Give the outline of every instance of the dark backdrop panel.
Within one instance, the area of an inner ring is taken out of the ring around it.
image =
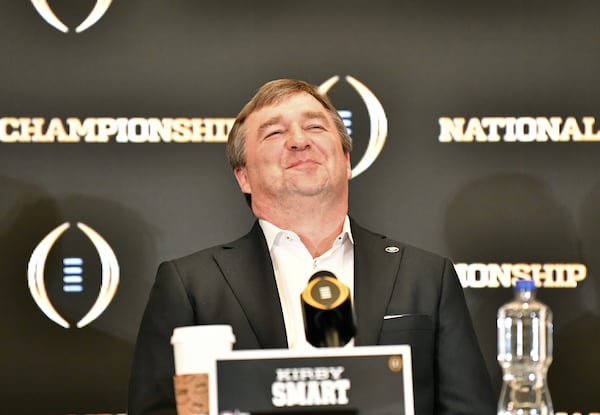
[[[359,223],[404,241],[451,257],[457,264],[574,263],[586,265],[588,275],[573,288],[541,288],[539,295],[555,313],[555,357],[548,378],[557,411],[590,413],[600,411],[597,382],[600,361],[594,347],[600,342],[600,219],[600,174],[597,161],[600,143],[556,142],[441,143],[439,117],[576,117],[598,117],[600,54],[599,4],[591,1],[458,1],[282,1],[137,0],[115,1],[96,24],[79,34],[73,30],[94,7],[94,0],[50,0],[49,6],[71,30],[68,34],[52,28],[27,1],[0,0],[0,119],[24,117],[61,118],[232,118],[263,81],[293,76],[319,84],[337,74],[342,78],[329,92],[337,108],[351,110],[355,164],[368,148],[370,125],[366,105],[344,78],[348,74],[366,85],[383,105],[389,129],[384,149],[369,169],[351,181],[350,213]],[[0,141],[0,319],[3,328],[0,412],[46,414],[125,412],[128,371],[139,320],[159,262],[238,237],[253,221],[225,160],[223,143],[46,143],[9,143]],[[74,323],[91,304],[62,293],[60,258],[79,254],[85,258],[85,293],[97,293],[99,264],[74,226],[79,221],[91,226],[110,244],[120,265],[120,282],[113,300],[99,317],[84,328],[63,328],[48,319],[35,303],[27,284],[27,266],[34,248],[51,231],[64,222],[73,225],[52,250],[44,280],[56,309]],[[499,388],[500,373],[496,360],[496,309],[511,298],[510,288],[464,288],[490,373]]]

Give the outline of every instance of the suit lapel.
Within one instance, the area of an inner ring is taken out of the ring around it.
[[[394,244],[384,236],[375,234],[362,228],[352,221],[351,225],[354,242],[354,259],[355,311],[357,318],[357,333],[355,339],[355,345],[374,345],[378,343],[384,316],[388,305],[399,267],[402,251],[402,247]]]
[[[283,317],[271,259],[265,239],[259,224],[256,222],[251,231],[244,237],[225,247],[215,255],[215,259],[219,265],[225,278],[235,294],[244,312],[246,317],[263,348],[287,348],[287,342]]]

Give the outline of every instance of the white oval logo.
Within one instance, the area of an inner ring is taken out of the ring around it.
[[[67,33],[69,29],[56,15],[48,3],[48,0],[31,0],[31,2],[37,11],[44,20],[52,26],[62,32]],[[101,19],[111,5],[112,0],[97,0],[94,7],[84,21],[78,25],[74,32],[78,33],[83,32]]]
[[[96,319],[107,308],[115,294],[119,283],[119,266],[115,254],[107,242],[94,230],[80,221],[76,227],[84,233],[94,246],[99,256],[101,265],[101,283],[98,296],[90,309],[76,324],[78,328],[82,328]],[[70,324],[62,317],[51,303],[46,289],[44,275],[46,260],[52,247],[65,231],[70,227],[69,223],[65,222],[50,232],[37,246],[31,256],[28,266],[28,285],[32,296],[38,306],[50,320],[65,328],[69,328]],[[66,258],[63,262],[65,275],[63,279],[65,283],[65,291],[77,292],[81,290],[81,261],[77,258]]]
[[[365,104],[368,111],[370,122],[370,136],[368,145],[366,150],[362,157],[352,170],[352,178],[354,178],[369,168],[381,152],[387,138],[388,127],[386,115],[382,105],[372,91],[359,81],[351,76],[346,76],[345,79],[358,93]],[[319,89],[321,93],[325,94],[339,81],[339,76],[335,75],[320,85]]]

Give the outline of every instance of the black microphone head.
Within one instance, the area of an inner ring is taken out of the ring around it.
[[[312,281],[317,278],[322,277],[330,277],[336,279],[338,279],[337,278],[332,272],[324,270],[320,270],[315,273],[309,278],[309,282]]]
[[[307,286],[301,295],[306,338],[309,343],[316,347],[337,347],[345,345],[355,335],[355,330],[350,291],[348,287],[339,281],[334,274],[328,271],[320,271],[312,275]]]

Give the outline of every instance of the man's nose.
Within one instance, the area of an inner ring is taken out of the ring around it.
[[[300,126],[296,125],[290,129],[290,133],[288,137],[287,144],[289,149],[297,151],[306,149],[310,147],[310,139],[304,130]]]

